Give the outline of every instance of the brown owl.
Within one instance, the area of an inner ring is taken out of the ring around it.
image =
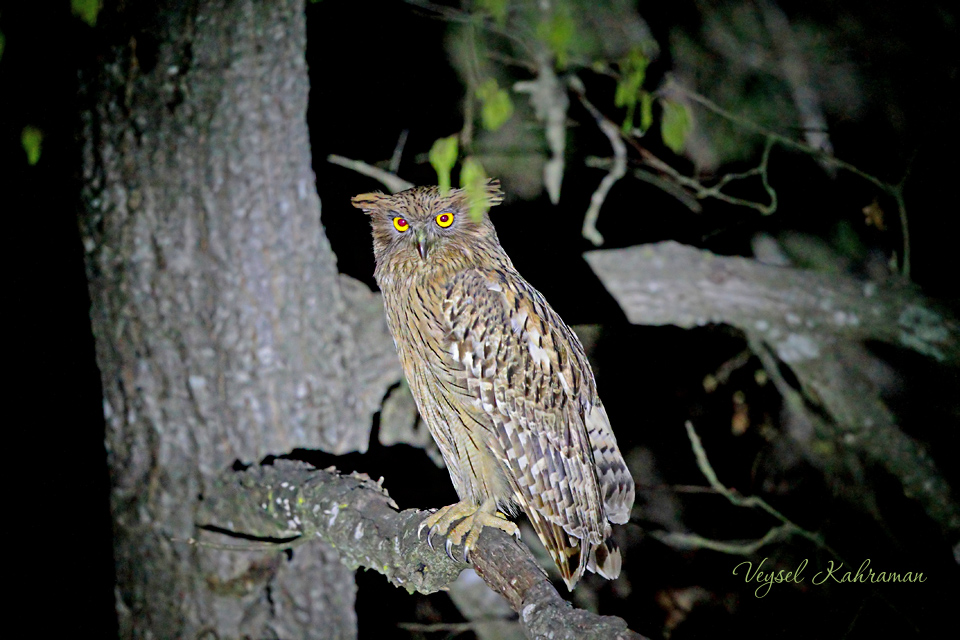
[[[371,193],[355,196],[351,202],[370,216],[376,262],[375,277],[383,293],[387,319],[408,382],[420,412],[441,451],[461,502],[435,511],[420,528],[429,527],[428,539],[436,533],[447,534],[447,550],[464,540],[464,558],[475,545],[483,526],[494,526],[517,536],[520,530],[499,511],[512,514],[522,507],[571,591],[586,568],[612,579],[620,573],[620,554],[611,537],[611,524],[627,522],[634,499],[634,483],[617,445],[580,341],[546,301],[516,270],[500,244],[488,214],[471,215],[467,192],[456,189],[443,196],[436,187],[418,187],[392,195]],[[502,200],[498,182],[490,181],[483,192],[488,207]]]

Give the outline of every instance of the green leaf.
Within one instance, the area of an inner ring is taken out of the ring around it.
[[[641,120],[640,127],[642,131],[646,132],[652,124],[653,120],[652,106],[653,104],[653,98],[652,94],[644,90],[641,94]]]
[[[570,50],[574,40],[576,26],[568,11],[558,9],[549,20],[542,21],[538,24],[537,31],[538,38],[545,43],[556,58],[557,67],[561,69],[566,67],[569,57]]]
[[[478,4],[480,9],[484,10],[492,16],[497,24],[502,27],[505,23],[507,14],[508,0],[479,0]]]
[[[5,36],[1,30],[0,33],[0,60],[2,60],[4,50],[5,46]]]
[[[460,182],[467,194],[469,205],[469,215],[475,222],[479,222],[483,215],[489,208],[487,200],[486,186],[488,178],[484,169],[479,160],[469,156],[463,162],[460,173]]]
[[[445,194],[450,190],[451,184],[451,172],[456,162],[458,151],[458,144],[457,135],[455,134],[448,137],[437,139],[433,144],[429,152],[429,162],[437,173],[438,183],[441,194]]]
[[[508,121],[513,113],[514,107],[506,89],[501,89],[495,79],[491,78],[483,82],[475,93],[481,102],[481,118],[485,129],[495,131]]]
[[[619,61],[620,75],[615,94],[615,107],[626,107],[627,111],[622,127],[624,133],[629,133],[633,128],[633,119],[636,105],[640,94],[649,60],[640,49],[632,49],[628,55]]]
[[[26,153],[28,164],[32,166],[38,163],[41,153],[43,136],[43,132],[39,128],[32,126],[27,126],[23,128],[21,135],[21,143]]]
[[[688,107],[684,104],[665,99],[662,100],[663,113],[661,125],[661,134],[664,144],[675,153],[679,154],[683,149],[688,135],[692,127],[692,119]]]
[[[97,17],[99,12],[102,7],[102,0],[71,0],[71,5],[72,13],[92,27],[96,26]]]
[[[619,107],[626,106],[631,103],[636,104],[638,93],[645,79],[645,73],[650,60],[638,49],[633,49],[628,55],[619,62],[621,76],[617,86],[615,101],[615,105]]]

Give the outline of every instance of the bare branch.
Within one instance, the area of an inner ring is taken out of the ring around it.
[[[771,141],[812,156],[824,165],[828,165],[850,172],[871,183],[894,199],[897,205],[903,239],[902,273],[906,278],[910,278],[911,262],[911,250],[909,228],[903,192],[906,176],[895,184],[885,182],[851,164],[837,158],[826,150],[798,142],[791,138],[765,128],[750,120],[734,114],[724,109],[704,96],[688,89],[675,80],[670,80],[665,91],[679,93],[719,116],[742,128],[766,136],[768,146]]]
[[[394,174],[366,163],[362,161],[354,160],[334,154],[330,154],[327,158],[328,162],[347,168],[367,176],[375,179],[384,184],[391,193],[396,193],[416,186]]]
[[[580,101],[595,119],[600,130],[609,140],[614,153],[614,157],[608,172],[592,195],[590,205],[585,215],[582,230],[582,235],[596,246],[602,245],[604,241],[603,237],[596,228],[596,224],[600,210],[612,186],[626,174],[627,155],[626,146],[621,138],[621,131],[619,127],[600,113],[586,98],[582,92],[582,85],[577,80],[577,84],[574,88]]]
[[[389,173],[396,175],[399,169],[402,156],[409,133],[409,129],[403,129],[400,134],[389,164]]]
[[[672,241],[621,249],[588,252],[583,255],[634,324],[690,327],[725,322],[746,331],[759,333],[770,343],[783,361],[790,363],[820,354],[832,345],[828,338],[841,337],[851,340],[876,339],[912,349],[943,363],[960,363],[960,338],[957,321],[911,286],[898,282],[880,283],[813,271],[769,266],[747,258],[723,257]]]
[[[528,93],[537,118],[544,126],[545,135],[550,151],[550,159],[544,164],[544,183],[552,204],[558,204],[565,165],[564,156],[566,137],[566,120],[569,101],[565,90],[554,72],[552,60],[546,52],[537,53],[538,68],[536,80],[516,82],[512,88],[519,93]]]
[[[901,481],[905,494],[919,501],[932,519],[948,532],[960,532],[960,511],[949,486],[923,446],[902,431],[884,399],[874,371],[878,365],[862,344],[865,340],[878,340],[919,352],[950,368],[960,366],[960,333],[956,319],[912,288],[899,283],[875,283],[838,275],[763,265],[750,259],[720,256],[672,242],[626,249],[588,252],[585,258],[634,324],[690,327],[722,322],[740,328],[783,394],[786,408],[804,417],[814,426],[812,435],[796,438],[811,460],[830,473],[841,474],[849,469],[851,454],[883,467]],[[789,367],[801,385],[799,392],[779,379],[780,362]]]
[[[418,536],[418,528],[427,513],[413,509],[397,512],[396,505],[379,484],[360,474],[342,476],[332,470],[319,470],[302,463],[278,460],[273,466],[254,467],[242,472],[221,475],[212,494],[205,497],[198,521],[203,526],[248,537],[285,541],[279,548],[318,539],[333,548],[347,566],[372,568],[385,575],[390,582],[411,592],[431,593],[448,587],[468,564],[453,558],[461,558],[462,548],[456,547],[449,558],[439,544],[432,548]],[[558,594],[526,547],[501,531],[486,528],[470,558],[476,571],[492,589],[503,596],[518,614],[526,635],[533,638],[643,638],[629,629],[623,620],[575,609]]]

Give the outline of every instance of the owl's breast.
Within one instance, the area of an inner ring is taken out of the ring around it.
[[[411,360],[430,362],[438,359],[444,350],[441,345],[444,339],[445,331],[442,317],[444,294],[447,284],[443,279],[416,277],[398,278],[380,282],[380,286],[384,296],[384,302],[388,326],[396,344],[405,372],[409,375],[408,366]]]

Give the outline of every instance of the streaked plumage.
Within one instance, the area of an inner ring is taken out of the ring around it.
[[[513,512],[518,504],[526,513],[571,590],[586,568],[614,579],[620,572],[620,554],[610,538],[611,524],[627,522],[634,499],[634,484],[617,445],[579,339],[533,287],[520,276],[501,246],[487,214],[472,220],[465,190],[453,190],[443,197],[436,187],[419,187],[393,195],[373,193],[356,196],[352,204],[369,214],[373,232],[377,282],[383,292],[387,318],[405,374],[421,414],[441,450],[461,502],[436,512],[424,524],[447,535],[450,542],[458,545],[465,534],[467,551],[475,544],[482,526],[495,526],[515,534],[517,528],[495,511]],[[502,194],[496,181],[487,184],[485,195],[490,206],[500,203]]]

